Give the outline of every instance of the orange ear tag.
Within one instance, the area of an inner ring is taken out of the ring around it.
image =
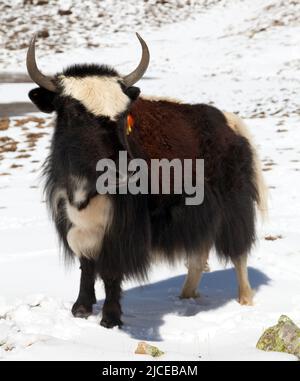
[[[129,114],[127,116],[127,123],[126,134],[129,135],[132,131],[134,125],[134,121],[132,116],[133,115]]]

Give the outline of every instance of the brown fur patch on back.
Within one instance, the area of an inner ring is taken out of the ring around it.
[[[134,124],[138,130],[138,136],[134,134],[135,128],[133,130],[133,137],[138,138],[149,158],[158,158],[156,159],[166,158],[170,160],[177,158],[181,159],[188,158],[192,159],[197,158],[198,150],[194,140],[199,138],[197,136],[197,131],[188,127],[188,121],[186,117],[190,106],[176,103],[161,99],[153,101],[146,99],[140,98],[132,104],[131,113],[134,120]]]

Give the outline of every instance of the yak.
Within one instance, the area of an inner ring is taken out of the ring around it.
[[[158,260],[164,260],[172,264],[178,260],[185,260],[188,270],[181,294],[181,298],[196,298],[198,285],[208,259],[210,250],[214,249],[221,259],[231,260],[235,267],[239,288],[239,304],[252,305],[252,291],[248,278],[247,257],[256,239],[255,227],[257,210],[266,211],[266,190],[257,153],[250,135],[243,121],[235,114],[223,112],[210,105],[202,104],[191,104],[164,98],[149,98],[140,96],[140,89],[133,85],[142,78],[149,64],[150,54],[146,42],[137,34],[142,50],[142,56],[137,68],[123,77],[113,68],[105,65],[91,64],[73,65],[53,76],[46,76],[38,69],[35,56],[35,36],[30,42],[27,54],[27,69],[30,77],[39,87],[29,91],[29,99],[44,113],[56,113],[55,125],[49,154],[44,167],[46,200],[55,224],[59,239],[67,258],[79,258],[81,273],[79,295],[71,310],[75,317],[88,317],[92,312],[92,307],[96,302],[94,285],[97,278],[103,279],[106,296],[102,311],[101,325],[108,328],[122,325],[121,306],[122,282],[127,279],[146,280],[149,267]],[[96,186],[97,176],[96,165],[100,159],[107,158],[117,161],[119,151],[126,151],[129,158],[142,157],[148,162],[152,159],[204,159],[204,201],[198,205],[185,205],[185,193],[155,194],[98,194]]]

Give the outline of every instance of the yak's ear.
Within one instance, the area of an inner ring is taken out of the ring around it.
[[[32,90],[28,93],[28,95],[30,99],[37,107],[40,111],[47,113],[52,113],[55,109],[53,104],[54,98],[56,94],[55,93],[40,87],[39,87]]]
[[[140,94],[140,89],[138,87],[132,86],[128,88],[125,91],[126,95],[133,101],[137,99]]]

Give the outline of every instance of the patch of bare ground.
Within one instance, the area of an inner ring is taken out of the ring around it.
[[[12,169],[20,168],[24,166],[20,164],[13,164],[9,167]]]
[[[0,131],[3,131],[8,129],[9,127],[9,119],[7,118],[4,118],[0,119]]]
[[[17,159],[22,159],[31,157],[31,155],[29,154],[22,154],[18,155],[14,158]]]
[[[18,142],[11,138],[7,136],[3,136],[5,137],[0,137],[0,153],[10,152],[14,152],[17,150],[17,146]]]
[[[44,118],[40,118],[32,116],[30,116],[28,117],[16,120],[15,123],[15,125],[16,127],[23,126],[28,123],[31,122],[36,123],[35,127],[40,128],[44,128],[46,120]]]
[[[20,161],[32,158],[32,155],[36,148],[38,141],[44,136],[50,134],[45,130],[48,126],[49,118],[38,117],[31,115],[21,118],[1,118],[0,121],[0,162],[5,159],[11,160],[10,169],[21,168],[25,163]],[[18,138],[14,138],[9,135],[9,132],[14,132],[16,127],[21,130],[21,136],[18,135]],[[8,153],[15,152],[16,156],[12,158]],[[6,174],[0,173],[3,177]],[[40,161],[31,161],[34,163]]]
[[[44,132],[41,132],[37,133],[27,133],[26,135],[26,139],[27,137],[26,143],[28,143],[28,147],[31,148],[35,148],[37,143],[39,139],[45,135],[47,135],[48,134]]]

